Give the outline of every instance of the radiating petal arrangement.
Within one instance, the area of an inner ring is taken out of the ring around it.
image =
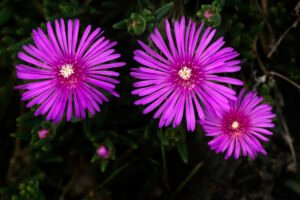
[[[171,26],[168,20],[165,21],[165,31],[162,35],[157,28],[150,36],[151,41],[149,45],[139,40],[140,49],[134,51],[134,59],[140,66],[131,70],[131,76],[135,78],[133,94],[140,97],[134,104],[145,106],[144,115],[154,110],[154,119],[159,118],[159,127],[178,126],[184,122],[188,131],[194,131],[199,120],[207,136],[213,137],[208,144],[216,153],[225,152],[225,159],[232,157],[236,159],[242,156],[249,156],[253,159],[257,157],[258,153],[267,154],[260,141],[268,141],[267,136],[273,133],[268,129],[274,126],[272,119],[276,116],[271,111],[271,106],[262,102],[263,98],[252,92],[245,93],[244,88],[236,98],[236,93],[228,84],[241,86],[243,82],[235,78],[224,76],[225,74],[240,71],[240,60],[235,58],[239,55],[233,48],[225,47],[223,37],[215,39],[216,30],[206,26],[202,23],[199,27],[190,18],[186,24],[186,19],[183,17]],[[101,29],[97,27],[94,31],[89,24],[80,37],[79,30],[79,20],[67,20],[61,19],[54,22],[54,28],[49,21],[46,26],[47,34],[40,28],[33,30],[33,38],[34,44],[24,45],[18,56],[23,63],[16,65],[16,73],[18,78],[24,80],[25,84],[15,87],[23,91],[22,96],[23,102],[28,100],[27,107],[38,105],[34,115],[46,115],[46,120],[53,120],[55,124],[59,122],[65,117],[68,122],[74,116],[81,119],[86,118],[87,112],[93,115],[100,110],[100,106],[104,101],[108,101],[107,93],[118,96],[114,86],[120,82],[115,79],[120,74],[111,69],[121,67],[126,63],[115,61],[121,56],[112,48],[117,44],[105,38]]]
[[[74,114],[78,118],[86,118],[86,110],[92,115],[100,111],[99,105],[108,100],[104,92],[117,96],[114,86],[120,82],[114,78],[120,75],[111,69],[124,66],[125,62],[116,62],[115,60],[121,56],[113,48],[117,43],[104,38],[102,29],[98,28],[92,31],[91,25],[87,26],[81,36],[79,33],[80,24],[79,20],[69,20],[66,22],[62,19],[54,21],[54,28],[49,21],[46,26],[47,34],[40,28],[33,30],[33,38],[34,44],[24,45],[23,51],[18,54],[19,59],[26,63],[16,65],[16,73],[18,78],[26,81],[26,84],[15,87],[26,91],[22,94],[22,100],[29,100],[27,107],[38,105],[34,115],[47,115],[46,120],[52,120],[57,124],[65,115],[68,122]]]
[[[267,137],[273,134],[268,128],[274,127],[272,120],[275,116],[272,112],[272,107],[266,103],[262,103],[263,98],[258,96],[255,92],[248,92],[246,95],[243,89],[239,94],[237,100],[230,100],[230,110],[224,110],[222,114],[220,115],[213,112],[208,112],[207,116],[203,124],[203,128],[207,135],[214,138],[208,143],[212,150],[218,153],[226,152],[225,159],[226,159],[232,156],[237,159],[241,156],[249,156],[253,159],[257,158],[258,153],[267,154],[260,141],[268,141]]]
[[[131,93],[141,97],[134,103],[137,105],[148,105],[144,110],[144,114],[148,113],[156,109],[154,118],[160,118],[159,123],[159,127],[168,126],[172,124],[174,128],[181,124],[183,117],[185,119],[187,130],[194,131],[196,126],[196,121],[200,119],[205,120],[204,109],[214,110],[219,113],[224,108],[229,108],[229,100],[236,100],[235,91],[228,87],[223,85],[223,83],[237,85],[243,85],[242,81],[234,78],[225,77],[218,74],[236,72],[240,70],[240,60],[233,59],[240,55],[230,47],[223,47],[224,43],[223,37],[213,40],[216,30],[209,27],[205,28],[203,22],[199,27],[190,19],[186,25],[186,20],[183,16],[180,21],[174,21],[174,31],[172,31],[168,19],[165,23],[165,31],[166,39],[164,39],[161,33],[156,28],[150,37],[154,47],[150,47],[141,41],[138,42],[142,49],[134,50],[134,59],[142,66],[132,69],[131,76],[138,80],[134,84],[135,89]]]

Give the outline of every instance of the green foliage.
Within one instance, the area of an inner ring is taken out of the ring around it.
[[[154,14],[156,20],[158,21],[162,19],[164,17],[173,9],[174,5],[174,4],[175,3],[171,2],[169,3],[168,3],[159,8],[155,11],[154,11],[153,15]]]
[[[300,81],[299,56],[299,27],[298,22],[300,6],[292,5],[290,1],[268,1],[216,0],[212,1],[172,0],[153,1],[147,0],[86,1],[72,0],[15,1],[5,0],[0,2],[0,153],[0,200],[80,199],[187,199],[299,199],[299,188],[300,182],[299,165],[295,165],[299,159],[299,91],[296,87]],[[129,75],[130,68],[139,66],[132,58],[132,51],[137,48],[137,40],[148,41],[149,46],[153,45],[149,40],[149,34],[156,28],[164,31],[165,18],[174,21],[183,15],[194,20],[198,25],[202,22],[217,29],[217,37],[224,37],[226,47],[233,47],[240,55],[242,70],[235,76],[245,82],[245,87],[256,91],[264,97],[264,101],[272,105],[277,116],[274,135],[266,145],[268,156],[259,156],[255,162],[245,159],[224,161],[223,157],[214,154],[208,147],[206,138],[199,127],[194,133],[186,132],[184,124],[179,127],[159,129],[157,120],[152,118],[153,114],[143,115],[141,108],[132,105],[135,99],[130,93],[132,89],[132,81]],[[34,116],[36,107],[28,109],[25,103],[21,101],[19,91],[13,88],[21,83],[16,77],[15,66],[20,62],[17,55],[24,44],[33,43],[31,30],[41,26],[44,31],[46,22],[59,18],[80,19],[81,31],[89,24],[103,29],[107,38],[118,42],[117,50],[128,65],[120,70],[120,85],[115,89],[122,94],[119,99],[112,97],[110,102],[101,105],[101,112],[84,120],[72,118],[71,122],[62,122],[55,125],[51,122],[47,122],[43,116]],[[109,158],[100,158],[96,151],[100,145],[106,146],[110,152]],[[39,130],[49,130],[46,138],[40,139]],[[270,57],[271,48],[276,48]],[[282,35],[291,26],[287,34]],[[274,45],[281,39],[280,45]]]
[[[10,19],[13,14],[13,10],[9,7],[5,7],[1,9],[0,12],[0,26],[4,24]]]
[[[18,185],[18,194],[12,196],[11,200],[41,200],[45,199],[42,192],[40,190],[39,182],[42,177],[38,177],[22,182]]]
[[[167,128],[165,132],[164,133],[160,132],[158,132],[158,135],[163,145],[170,146],[176,146],[179,154],[183,162],[187,164],[188,162],[188,153],[186,141],[186,130],[185,132],[183,128],[176,128],[178,129],[171,128]]]
[[[125,29],[127,26],[127,31],[132,34],[136,35],[140,35],[144,33],[147,27],[148,31],[152,31],[157,22],[167,15],[172,9],[174,7],[174,3],[170,1],[170,3],[164,5],[153,12],[147,8],[144,8],[140,14],[135,12],[132,12],[129,17],[129,18],[123,20],[113,25],[113,28],[118,30],[121,29]],[[141,2],[142,5],[146,5],[149,3],[143,2]]]
[[[140,35],[145,31],[146,27],[146,21],[143,16],[140,15],[136,13],[132,13],[130,16],[130,17],[127,22],[128,31],[129,33],[133,33],[137,35]]]

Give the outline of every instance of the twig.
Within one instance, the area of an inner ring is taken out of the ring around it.
[[[268,71],[266,67],[264,65],[256,49],[257,39],[255,39],[253,49],[255,51],[257,60],[259,65],[261,69],[264,73],[265,75],[269,77],[271,76],[275,76],[279,77],[288,82],[294,86],[298,89],[300,89],[300,85],[293,81],[287,77],[277,72],[273,71]]]
[[[184,0],[179,0],[179,13],[180,15],[178,16],[183,16],[184,14]]]
[[[287,143],[290,149],[295,166],[295,168],[297,164],[296,159],[295,151],[293,146],[290,132],[284,117],[283,116],[282,110],[280,106],[280,102],[276,103],[276,113],[278,113],[279,118],[283,127],[283,131],[286,133],[283,136],[283,137]],[[257,60],[259,65],[261,69],[265,74],[267,76],[277,76],[281,78],[290,83],[299,89],[300,89],[300,87],[298,84],[286,77],[277,72],[272,71],[268,71],[264,65],[259,55],[256,50],[257,39],[256,38],[253,48],[256,54]],[[275,83],[276,100],[279,101],[280,99],[279,92]]]
[[[272,27],[268,20],[268,10],[269,6],[268,5],[268,1],[264,0],[260,3],[262,3],[262,6],[260,6],[260,4],[258,0],[256,0],[256,5],[258,9],[262,15],[264,24],[265,24],[270,34],[270,36],[271,40],[270,38],[272,45],[275,41],[275,35]],[[264,48],[266,46],[263,42],[262,40],[262,44]],[[263,34],[262,36],[264,36]]]
[[[300,89],[300,85],[291,80],[285,76],[277,72],[273,71],[268,71],[264,65],[258,53],[257,52],[257,37],[254,41],[253,49],[255,51],[258,62],[259,65],[261,69],[265,74],[267,76],[276,76],[281,78],[290,83],[299,89]],[[300,16],[298,14],[298,17],[293,23],[280,37],[269,53],[268,52],[267,58],[270,58],[276,50],[281,42],[290,31],[292,28],[296,28],[300,20]],[[257,0],[256,2],[257,6],[261,12],[264,17],[264,23],[266,24],[270,31],[273,36],[273,31],[270,30],[272,30],[269,23],[268,22],[265,17],[266,12],[268,12],[265,10],[263,11],[258,2]],[[263,2],[264,7],[266,7],[266,3],[267,4],[264,0]],[[299,3],[298,1],[298,3],[295,8],[296,8]]]
[[[281,96],[275,84],[275,88],[276,100],[279,102],[277,103],[276,104],[276,112],[278,115],[282,125],[283,131],[286,134],[282,134],[282,135],[289,147],[291,152],[292,158],[294,162],[294,170],[296,170],[297,162],[296,156],[292,140],[290,132],[282,111],[281,106],[280,107],[281,103],[280,102],[282,97]]]
[[[75,172],[74,172],[67,185],[64,187],[62,192],[59,198],[59,200],[64,200],[66,195],[69,191],[73,185],[76,181],[78,177],[80,169],[80,168],[79,166]]]
[[[16,178],[12,176],[16,175],[15,172],[16,171],[20,170],[18,169],[16,169],[16,163],[18,163],[18,158],[20,158],[21,154],[22,154],[20,146],[21,145],[21,141],[18,139],[16,139],[15,142],[13,154],[9,161],[9,165],[7,174],[6,179],[9,181],[13,181],[13,179]]]
[[[202,166],[203,164],[203,162],[201,162],[197,164],[187,176],[176,189],[171,197],[173,199],[186,185],[191,179],[198,171]]]
[[[283,75],[279,73],[274,71],[270,71],[269,74],[275,76],[277,76],[283,79],[293,85],[299,89],[300,89],[300,85],[290,79]]]
[[[264,74],[268,76],[269,74],[268,70],[267,70],[262,61],[257,51],[257,42],[258,38],[256,37],[254,40],[253,44],[253,48],[252,46],[254,52],[255,52],[258,63],[261,69],[264,73]]]
[[[279,45],[285,37],[290,31],[292,29],[297,27],[298,23],[300,20],[300,15],[293,23],[280,37],[277,41],[276,43],[268,54],[267,57],[270,58],[273,54]]]

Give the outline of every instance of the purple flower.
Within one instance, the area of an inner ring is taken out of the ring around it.
[[[242,85],[242,81],[232,78],[219,76],[220,73],[235,72],[240,70],[240,60],[231,60],[239,55],[239,54],[229,47],[222,47],[225,43],[222,37],[214,41],[212,40],[217,30],[209,28],[204,28],[203,22],[199,27],[190,19],[186,28],[185,18],[183,16],[180,21],[175,21],[174,26],[174,34],[167,19],[165,23],[167,39],[165,42],[160,32],[156,28],[150,38],[158,51],[154,50],[141,41],[138,42],[143,49],[134,51],[134,59],[143,66],[132,70],[131,75],[139,81],[134,83],[135,88],[131,93],[142,97],[134,103],[137,105],[147,105],[144,114],[148,113],[157,108],[153,118],[160,118],[159,127],[167,126],[173,123],[173,127],[179,126],[185,115],[187,129],[191,131],[195,130],[196,122],[197,119],[204,119],[203,108],[219,110],[223,107],[229,108],[229,99],[236,99],[234,90],[220,84],[221,83],[227,83],[237,85]]]
[[[233,155],[236,160],[241,156],[245,156],[249,155],[252,159],[255,159],[258,153],[267,154],[259,140],[266,141],[269,139],[264,136],[272,135],[272,132],[267,129],[268,128],[275,127],[271,120],[276,116],[271,112],[272,108],[269,104],[261,103],[264,98],[256,96],[258,95],[254,92],[250,92],[245,95],[245,90],[242,90],[236,100],[230,101],[230,109],[222,112],[220,115],[213,112],[208,112],[205,120],[203,123],[203,127],[206,135],[214,138],[208,143],[211,149],[218,153],[226,151],[225,159],[226,159]]]
[[[86,118],[86,109],[92,115],[100,111],[99,105],[108,100],[103,92],[105,91],[115,96],[118,96],[114,89],[118,81],[110,77],[116,77],[120,74],[110,69],[125,65],[125,62],[111,62],[120,57],[112,47],[116,45],[116,42],[112,42],[105,38],[101,29],[97,27],[93,32],[91,25],[86,27],[81,37],[79,34],[79,20],[68,20],[67,25],[63,19],[55,20],[55,31],[52,27],[51,23],[47,21],[47,35],[39,28],[33,31],[33,37],[34,45],[23,45],[24,52],[19,52],[18,57],[27,63],[17,65],[17,77],[28,82],[15,88],[27,90],[22,95],[22,100],[30,100],[26,107],[39,105],[34,115],[43,115],[47,114],[46,120],[53,120],[57,124],[63,117],[66,112],[66,118],[69,122],[73,114],[78,118]]]

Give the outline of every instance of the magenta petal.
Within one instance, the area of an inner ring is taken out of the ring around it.
[[[225,145],[229,145],[225,158],[226,159],[232,156],[237,159],[242,155],[251,157],[251,159],[255,159],[259,153],[266,155],[266,152],[260,142],[261,141],[266,142],[270,140],[264,135],[272,135],[271,131],[266,128],[275,127],[271,120],[276,116],[271,112],[271,108],[269,105],[262,103],[262,98],[258,96],[255,92],[251,92],[245,93],[245,89],[242,89],[239,94],[236,100],[230,100],[229,104],[230,106],[229,110],[224,110],[222,115],[218,115],[214,112],[206,111],[206,119],[202,124],[207,136],[214,137],[208,144],[218,153],[218,149],[224,150]],[[232,138],[229,140],[234,141],[227,144],[219,141],[222,136]]]
[[[55,23],[47,22],[47,34],[40,27],[33,31],[33,38],[34,44],[24,45],[22,51],[18,53],[18,58],[27,64],[18,64],[16,67],[16,74],[19,79],[26,80],[28,83],[14,87],[17,89],[25,90],[22,95],[22,100],[29,100],[27,107],[38,105],[35,115],[47,115],[45,120],[51,120],[57,125],[65,115],[67,121],[71,120],[73,114],[78,118],[85,118],[88,112],[92,115],[100,111],[100,104],[109,99],[103,94],[104,90],[114,96],[120,96],[114,89],[119,82],[116,78],[120,74],[111,69],[124,66],[125,62],[117,62],[114,60],[120,57],[113,48],[117,43],[109,40],[103,36],[100,38],[103,32],[99,27],[92,31],[91,25],[86,27],[83,34],[79,36],[79,29],[80,23],[78,19],[72,20],[59,19],[53,22]],[[55,27],[53,30],[52,23]]]
[[[205,28],[203,23],[198,27],[191,19],[187,20],[184,16],[179,20],[175,20],[172,26],[168,20],[165,21],[165,33],[155,28],[150,37],[153,48],[138,40],[138,42],[142,48],[134,51],[134,60],[139,64],[139,68],[132,68],[130,75],[137,80],[133,85],[134,86],[133,95],[137,95],[139,99],[135,101],[135,105],[145,105],[144,114],[157,109],[154,115],[154,119],[160,117],[159,123],[159,127],[172,125],[174,127],[178,126],[184,120],[188,131],[194,131],[198,120],[204,121],[206,111],[214,111],[218,116],[222,116],[223,112],[230,109],[230,105],[231,100],[236,100],[236,94],[231,88],[224,84],[242,85],[242,81],[228,77],[222,77],[215,74],[240,71],[240,60],[234,60],[239,54],[229,47],[222,47],[225,43],[222,37],[215,40],[216,30],[209,27]],[[213,133],[220,133],[220,131],[216,131]]]

